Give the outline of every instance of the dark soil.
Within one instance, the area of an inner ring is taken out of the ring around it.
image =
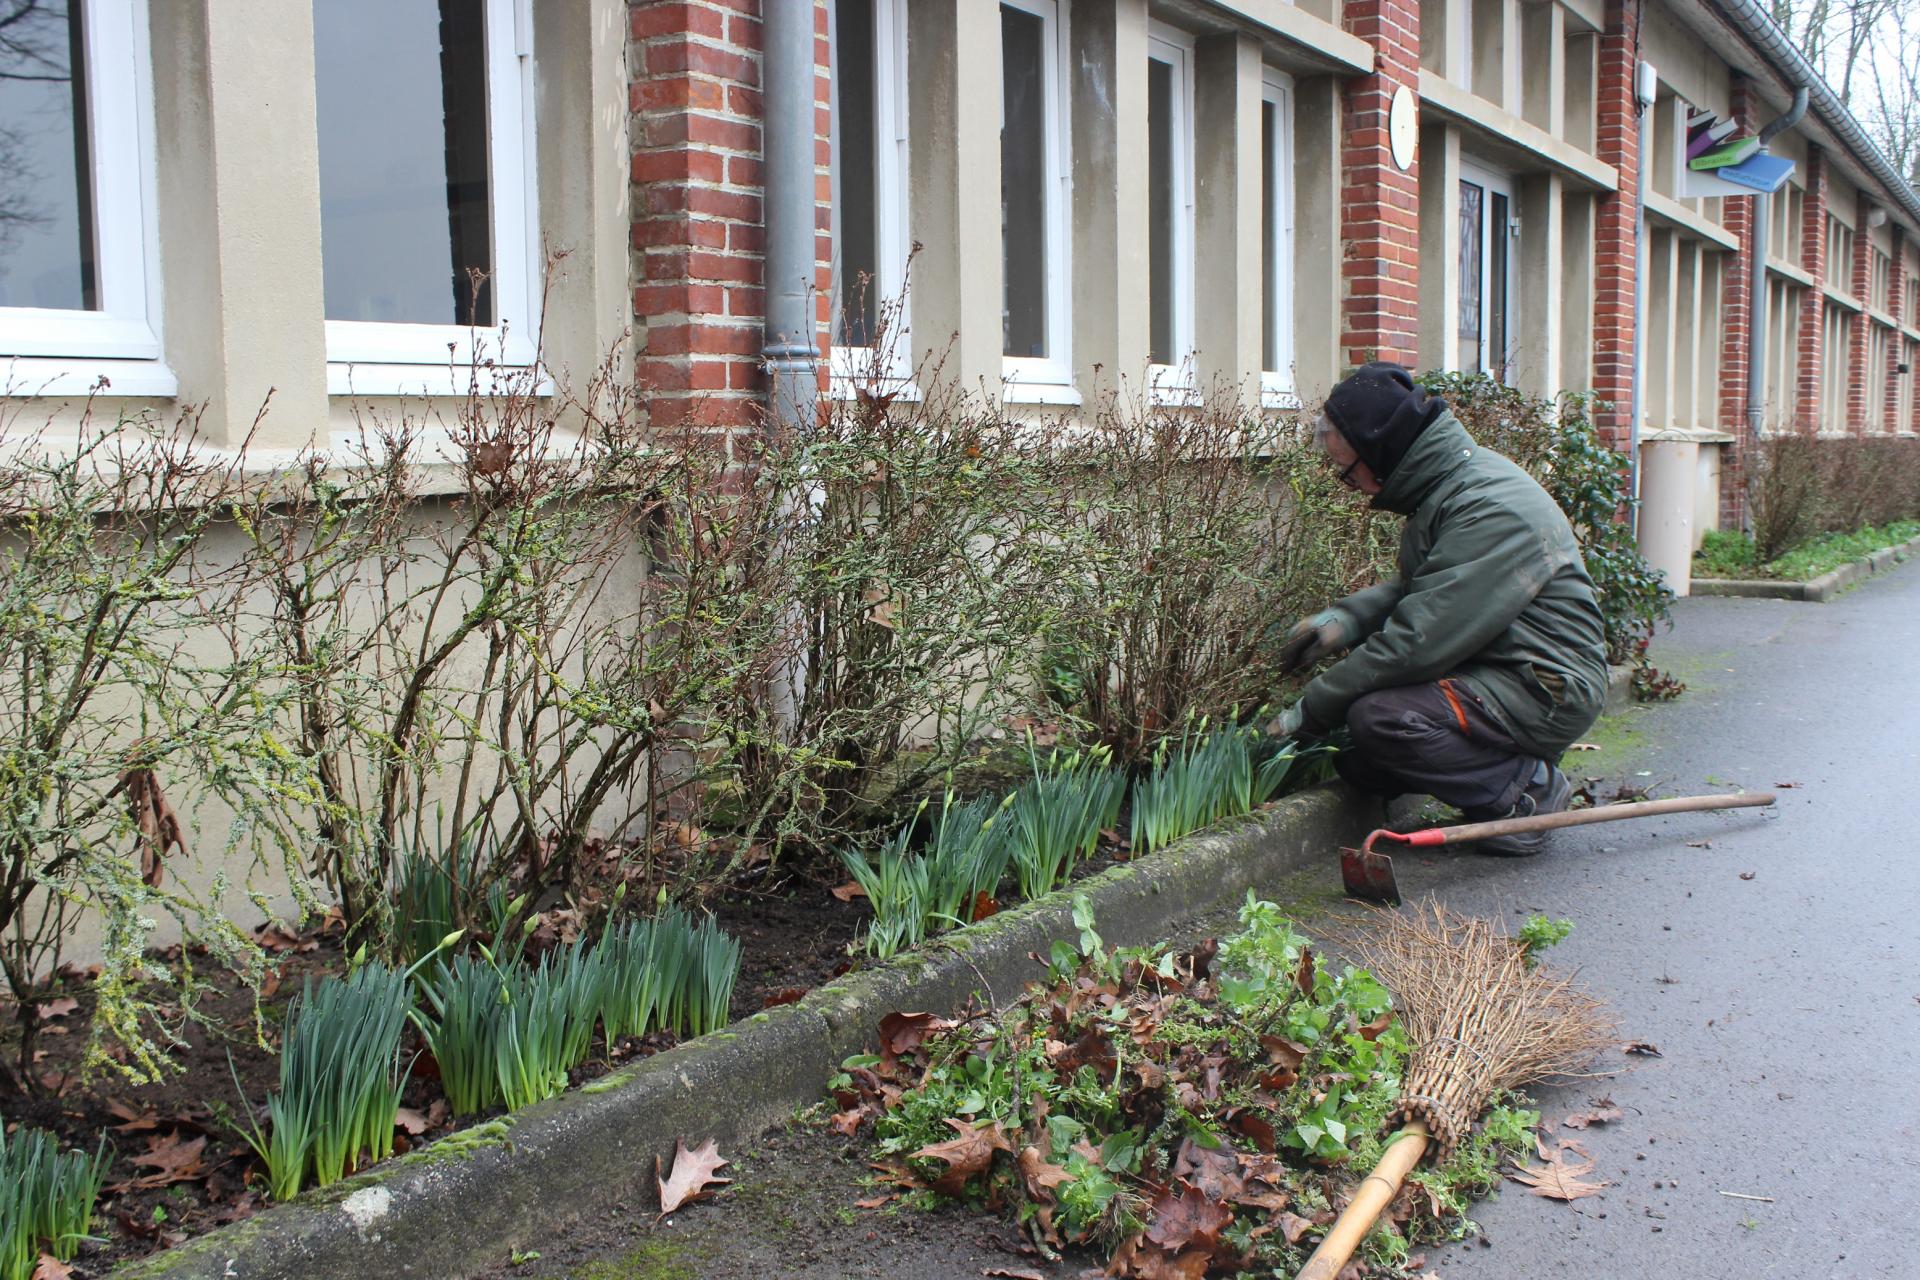
[[[337,929],[323,927],[300,934],[263,934],[279,973],[258,1007],[246,986],[196,953],[195,974],[206,985],[190,1019],[176,1009],[168,1032],[177,1041],[168,1057],[180,1069],[154,1085],[136,1086],[104,1072],[85,1080],[81,1071],[93,1003],[85,975],[75,975],[64,993],[78,1003],[66,1013],[43,1018],[33,1073],[44,1093],[32,1098],[0,1093],[0,1120],[9,1130],[23,1123],[54,1132],[67,1146],[91,1150],[104,1138],[115,1152],[94,1228],[101,1241],[83,1246],[74,1274],[85,1277],[251,1214],[267,1202],[263,1169],[242,1137],[248,1106],[260,1113],[278,1082],[277,1042],[287,1003],[306,979],[345,968]],[[774,889],[744,891],[708,904],[719,920],[742,943],[742,963],[730,1010],[735,1021],[774,1004],[787,1003],[852,966],[849,949],[868,914],[864,901],[841,902],[826,883],[795,878]],[[396,1147],[401,1152],[488,1116],[449,1121],[431,1060],[418,1058],[402,1104],[418,1115],[401,1117],[421,1132],[401,1134]],[[602,1043],[573,1075],[575,1085],[674,1044],[670,1035],[623,1041],[610,1054]],[[185,1150],[202,1142],[197,1157],[180,1163],[177,1177],[162,1180],[162,1168],[138,1163],[145,1156]],[[0,1054],[18,1057],[14,1007],[0,1002]],[[178,971],[182,956],[175,947],[154,953],[155,963]],[[405,1053],[419,1049],[411,1030]]]
[[[510,1257],[482,1276],[490,1280],[759,1280],[768,1277],[821,1280],[910,1276],[918,1280],[971,1280],[997,1275],[1049,1280],[1101,1274],[1097,1260],[1079,1253],[1053,1264],[1038,1255],[1019,1228],[998,1217],[951,1203],[925,1210],[904,1204],[866,1163],[857,1144],[821,1129],[797,1127],[771,1129],[746,1151],[725,1153],[733,1162],[720,1173],[736,1180],[710,1199],[694,1203],[662,1221],[656,1217],[657,1202],[648,1194],[576,1224],[533,1246],[539,1255],[515,1265]]]

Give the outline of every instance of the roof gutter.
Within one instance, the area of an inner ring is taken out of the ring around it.
[[[1795,89],[1807,90],[1817,117],[1860,159],[1915,224],[1920,224],[1920,197],[1905,176],[1899,174],[1814,67],[1795,49],[1764,7],[1753,0],[1712,0],[1713,4]]]

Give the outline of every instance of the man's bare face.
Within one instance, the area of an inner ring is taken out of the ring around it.
[[[1332,465],[1339,470],[1341,482],[1348,487],[1367,494],[1378,494],[1384,487],[1365,462],[1361,461],[1351,445],[1323,413],[1316,426],[1315,439],[1327,456]]]

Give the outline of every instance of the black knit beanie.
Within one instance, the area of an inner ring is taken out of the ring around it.
[[[1396,364],[1379,360],[1363,366],[1333,388],[1322,411],[1381,482],[1387,479],[1421,432],[1446,409],[1445,402],[1415,385],[1409,371]]]

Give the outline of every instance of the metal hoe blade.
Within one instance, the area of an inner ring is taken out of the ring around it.
[[[1346,893],[1351,897],[1394,905],[1401,902],[1391,856],[1374,849],[1375,842],[1380,833],[1372,833],[1360,848],[1342,847],[1341,852],[1341,868]]]

